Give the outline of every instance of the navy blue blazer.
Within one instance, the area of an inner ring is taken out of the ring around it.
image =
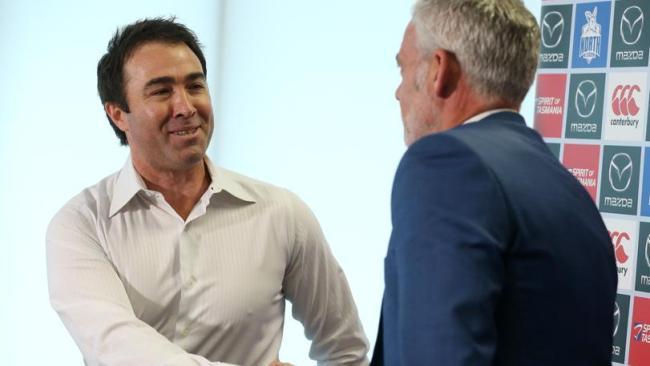
[[[421,138],[407,150],[397,170],[392,195],[392,215],[393,229],[385,262],[385,287],[379,336],[372,364],[396,366],[440,365],[557,366],[611,366],[614,303],[617,285],[617,274],[612,244],[599,212],[588,193],[551,153],[538,133],[527,127],[520,114],[500,112],[480,121]]]

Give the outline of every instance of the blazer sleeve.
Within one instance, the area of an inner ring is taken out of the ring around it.
[[[384,345],[387,364],[414,365],[493,365],[498,335],[495,317],[500,294],[504,286],[504,254],[511,235],[510,231],[506,198],[494,174],[474,151],[453,136],[439,134],[412,145],[405,155],[396,174],[392,199],[393,231],[386,261],[387,287],[393,286],[392,295],[395,299],[385,321]]]

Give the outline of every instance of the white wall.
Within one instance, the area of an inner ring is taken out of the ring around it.
[[[116,27],[143,17],[174,14],[197,33],[205,46],[217,125],[210,151],[212,158],[226,167],[293,190],[307,202],[318,217],[333,250],[347,274],[369,339],[374,343],[383,283],[383,259],[390,231],[389,209],[390,189],[395,168],[404,149],[398,105],[393,96],[400,77],[394,61],[410,11],[411,0],[307,1],[303,0],[141,1],[116,0],[102,3],[78,0],[38,1],[23,2],[0,0],[0,124],[3,132],[0,136],[0,271],[1,285],[0,322],[4,327],[0,337],[0,362],[4,365],[25,365],[39,362],[51,365],[80,365],[82,357],[48,303],[44,254],[44,233],[49,220],[59,207],[77,192],[121,167],[128,151],[119,146],[103,114],[95,88],[95,67]],[[312,364],[307,357],[308,345],[299,326],[289,317],[281,357],[298,365]],[[540,0],[529,0],[528,6],[539,15]],[[524,115],[532,118],[532,103],[528,103]]]
[[[0,136],[0,277],[2,281],[0,307],[0,365],[82,365],[81,355],[48,302],[45,263],[45,230],[50,219],[65,202],[82,189],[121,167],[127,157],[127,150],[119,145],[103,113],[96,90],[96,65],[116,27],[144,17],[175,14],[197,33],[204,44],[210,68],[215,74],[210,80],[213,87],[217,69],[219,3],[211,0],[175,1],[138,1],[116,0],[101,2],[77,0],[37,1],[0,1],[0,125],[2,129]]]

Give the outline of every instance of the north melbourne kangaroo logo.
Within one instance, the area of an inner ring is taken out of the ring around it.
[[[577,88],[574,102],[577,112],[580,117],[585,118],[590,117],[593,113],[595,109],[598,92],[596,84],[591,80],[584,80],[578,84]]]
[[[637,6],[630,6],[623,11],[620,24],[620,34],[623,41],[626,45],[635,45],[640,39],[642,34],[644,22],[644,14],[641,8]]]
[[[614,90],[612,94],[612,110],[616,116],[635,116],[639,113],[640,109],[637,104],[635,98],[635,92],[641,92],[641,89],[639,85],[618,85]]]
[[[601,31],[601,25],[597,23],[597,17],[598,8],[595,6],[593,12],[585,11],[585,15],[587,19],[587,23],[582,26],[582,31],[580,39],[580,51],[579,56],[585,59],[589,65],[592,60],[600,56],[601,38],[602,38]]]
[[[610,235],[614,248],[616,259],[618,263],[623,264],[630,258],[625,251],[622,241],[624,240],[629,241],[630,237],[628,233],[624,232],[612,231],[614,232],[610,232]]]
[[[562,35],[564,28],[565,24],[564,19],[561,13],[556,11],[546,13],[542,21],[542,43],[544,47],[549,48],[553,48],[557,47],[560,43],[562,39]]]

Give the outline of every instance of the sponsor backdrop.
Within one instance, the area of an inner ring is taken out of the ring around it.
[[[598,206],[611,237],[616,258],[619,279],[618,294],[613,316],[614,325],[612,357],[614,365],[650,365],[650,128],[648,122],[649,86],[650,0],[589,1],[543,0],[540,20],[542,40],[535,104],[535,128],[542,134],[551,150],[575,177],[582,183]]]

